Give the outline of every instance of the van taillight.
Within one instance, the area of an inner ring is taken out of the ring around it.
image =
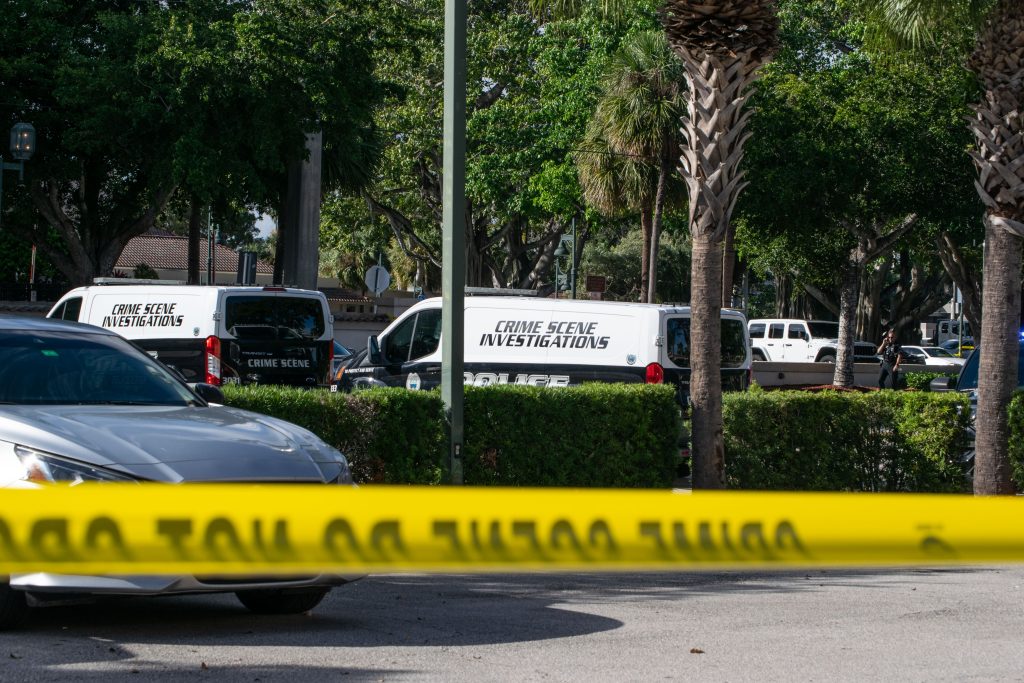
[[[214,385],[221,385],[221,346],[220,339],[215,336],[210,336],[206,338],[205,346],[206,366],[206,375],[205,382]]]
[[[652,363],[646,366],[645,381],[648,384],[661,384],[664,380],[664,368],[658,363]]]

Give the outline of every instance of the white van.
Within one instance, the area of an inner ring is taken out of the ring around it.
[[[79,321],[108,329],[130,340],[166,364],[178,369],[188,381],[220,385],[226,383],[267,383],[311,387],[328,383],[333,351],[333,324],[326,297],[322,292],[279,287],[223,286],[194,286],[144,281],[134,284],[119,284],[125,280],[101,278],[96,285],[71,290],[56,303],[46,317]]]
[[[513,384],[555,387],[594,382],[668,383],[678,386],[681,397],[689,392],[690,307],[682,306],[505,296],[472,296],[465,299],[465,337],[464,368],[466,385]],[[367,348],[342,367],[335,386],[345,390],[376,386],[399,386],[426,390],[441,385],[441,297],[420,301],[389,325],[378,337],[369,337]],[[722,309],[722,388],[740,390],[749,387],[751,362],[745,317],[740,311]]]

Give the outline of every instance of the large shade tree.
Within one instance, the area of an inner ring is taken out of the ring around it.
[[[984,95],[974,107],[974,115],[968,122],[978,145],[971,153],[977,172],[976,188],[985,206],[985,254],[983,270],[982,315],[974,489],[976,494],[1013,494],[1009,455],[1009,429],[1008,406],[1017,383],[1021,293],[1022,242],[1024,238],[1024,3],[1018,0],[861,0],[871,12],[879,46],[927,47],[950,23],[977,22],[977,44],[966,65],[979,79]]]
[[[724,486],[724,449],[720,366],[723,241],[730,229],[731,214],[744,183],[741,168],[749,111],[743,111],[760,68],[771,59],[778,45],[775,0],[667,0],[660,15],[670,44],[685,64],[689,89],[688,111],[682,122],[686,140],[682,148],[681,171],[688,188],[692,255],[691,278],[691,362],[690,397],[692,412],[693,485],[698,488],[719,488]]]

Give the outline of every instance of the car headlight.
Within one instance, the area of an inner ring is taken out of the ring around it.
[[[15,444],[6,444],[6,448],[0,449],[0,484],[7,482],[58,483],[69,483],[73,485],[87,481],[126,482],[137,482],[137,479],[100,467]]]

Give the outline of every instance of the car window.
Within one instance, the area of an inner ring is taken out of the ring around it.
[[[814,338],[827,339],[837,339],[839,335],[839,328],[838,323],[832,322],[825,322],[818,321],[808,323],[811,334]]]
[[[115,404],[186,405],[196,402],[196,398],[162,366],[121,338],[114,336],[59,332],[19,331],[0,332],[0,402],[11,404]]]
[[[408,362],[409,354],[412,343],[412,338],[418,314],[409,317],[393,330],[381,342],[381,349],[382,355],[388,362],[399,363]]]
[[[784,335],[784,330],[785,326],[780,323],[772,323],[769,328],[769,332],[768,337],[771,339],[782,339]]]
[[[802,325],[790,325],[788,329],[788,339],[805,339],[805,331]]]
[[[763,338],[766,329],[766,325],[762,323],[754,323],[749,326],[749,334],[751,338]]]
[[[724,318],[721,322],[721,368],[733,368],[742,367],[746,360],[747,355],[746,340],[747,335],[742,321]],[[666,335],[668,354],[668,358],[675,366],[689,368],[690,334],[690,318],[679,317],[667,319]]]
[[[303,297],[233,295],[226,298],[225,306],[225,326],[228,333],[237,339],[250,340],[286,340],[307,341],[316,340],[324,334],[325,319],[320,299]]]
[[[431,354],[437,349],[441,335],[442,315],[440,309],[432,309],[420,312],[417,317],[416,325],[413,335],[410,359],[414,360]]]

